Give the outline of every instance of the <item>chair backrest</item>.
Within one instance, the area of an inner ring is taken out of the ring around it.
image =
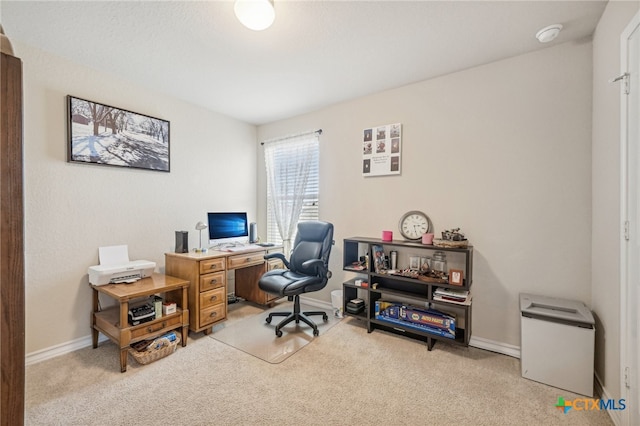
[[[318,275],[316,268],[305,268],[301,265],[306,261],[312,259],[322,259],[326,268],[328,269],[328,263],[333,241],[333,226],[331,223],[319,221],[308,221],[298,223],[298,229],[290,259],[290,270],[308,275]]]

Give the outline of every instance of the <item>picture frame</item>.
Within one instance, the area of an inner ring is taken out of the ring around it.
[[[383,247],[379,245],[372,245],[373,253],[373,258],[374,270],[376,273],[380,273],[388,268],[385,267],[385,255]]]
[[[463,286],[464,282],[464,271],[459,269],[450,269],[449,272],[449,285]]]
[[[368,127],[363,130],[361,143],[363,155],[362,162],[362,175],[365,177],[395,175],[401,175],[402,127],[401,123],[395,123]]]
[[[68,113],[68,150],[67,161],[73,163],[96,164],[166,172],[170,172],[170,121],[88,100],[69,95],[67,99]]]
[[[421,264],[421,258],[418,256],[410,256],[409,259],[409,269],[412,270],[420,270]]]

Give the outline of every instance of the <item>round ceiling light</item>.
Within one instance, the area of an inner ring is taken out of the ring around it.
[[[545,27],[537,32],[536,37],[540,43],[546,43],[550,42],[556,38],[562,29],[564,27],[560,24],[556,24]]]
[[[272,0],[236,0],[234,6],[234,11],[236,16],[241,23],[248,28],[255,31],[261,31],[271,26],[274,21],[275,17],[274,5]]]

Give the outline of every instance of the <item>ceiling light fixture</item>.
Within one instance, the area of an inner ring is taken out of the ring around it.
[[[553,41],[559,34],[563,27],[561,24],[553,24],[542,29],[537,32],[536,37],[540,43],[547,43]]]
[[[271,26],[275,18],[275,14],[274,5],[272,0],[235,0],[234,11],[236,16],[241,23],[248,28],[255,31],[260,31],[266,29]]]

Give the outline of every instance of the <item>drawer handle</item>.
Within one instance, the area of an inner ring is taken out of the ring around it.
[[[215,269],[216,265],[215,264],[211,264],[213,265],[210,265],[210,269]]]
[[[247,259],[246,257],[246,262],[250,262],[251,260],[251,259],[249,256]]]
[[[211,297],[210,300],[213,301],[217,300],[217,296],[215,295]]]
[[[211,284],[216,284],[217,282],[217,280],[216,279],[212,279],[211,282]]]
[[[211,313],[210,316],[210,317],[214,317],[217,316],[217,311],[216,313],[215,311]]]
[[[166,322],[162,322],[161,327],[156,330],[152,329],[154,328],[150,326],[147,328],[147,332],[151,333],[152,332],[159,330],[166,327]]]

